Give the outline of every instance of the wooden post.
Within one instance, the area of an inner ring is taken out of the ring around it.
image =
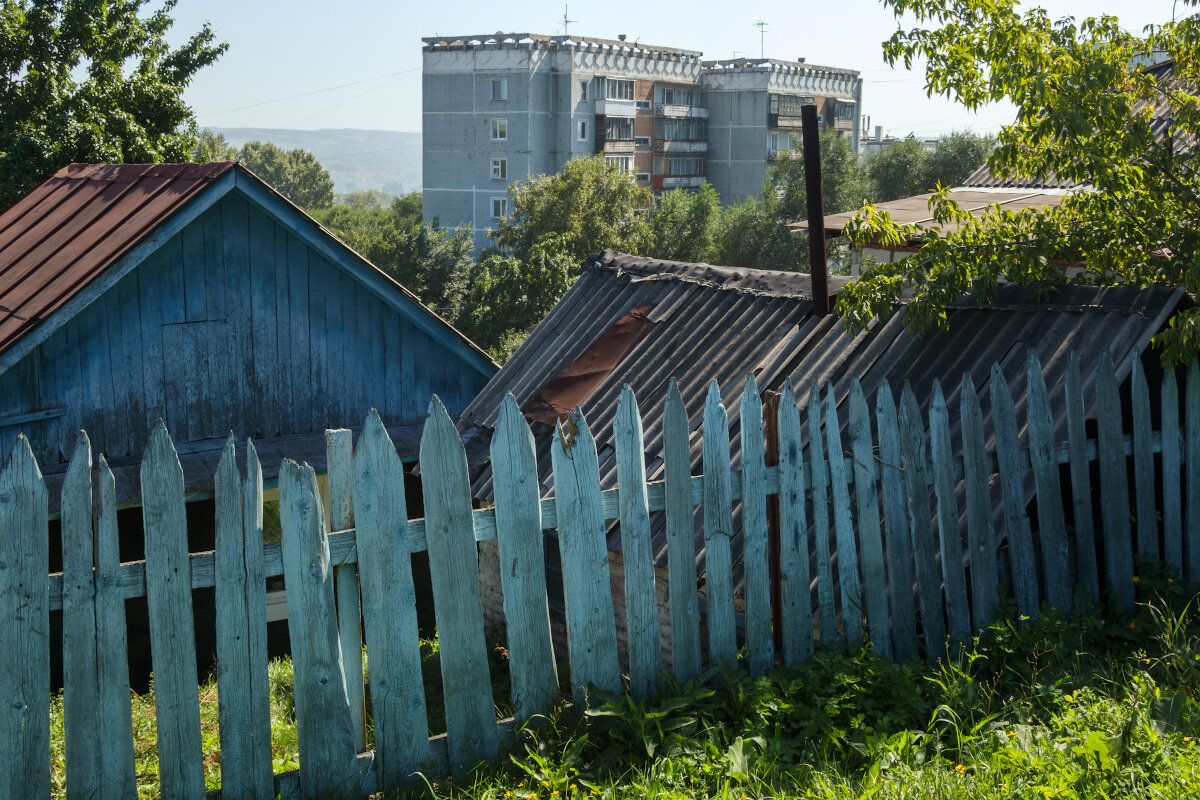
[[[767,521],[769,557],[772,627],[776,652],[784,652],[783,637],[782,575],[780,533],[780,496],[777,494],[767,495]],[[778,466],[779,462],[779,439],[778,412],[780,397],[779,392],[767,391],[762,393],[765,441],[765,464],[768,468]]]
[[[810,264],[813,299],[813,311],[816,316],[824,316],[829,313],[827,267],[819,136],[816,105],[806,105],[801,108],[807,208],[808,214]]]

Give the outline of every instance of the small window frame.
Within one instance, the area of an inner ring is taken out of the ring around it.
[[[493,180],[507,180],[507,158],[491,158],[491,176]]]
[[[491,80],[492,94],[491,98],[493,102],[508,101],[508,78],[495,78]]]
[[[492,214],[492,219],[504,219],[507,215],[507,197],[493,197],[491,210]]]
[[[491,118],[491,140],[496,141],[507,141],[507,118]]]

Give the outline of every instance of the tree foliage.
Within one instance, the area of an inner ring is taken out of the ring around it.
[[[849,139],[834,132],[825,132],[820,137],[820,151],[823,199],[826,213],[831,214],[856,209],[875,194],[868,172],[856,153],[852,150]],[[793,135],[791,151],[784,151],[767,173],[767,182],[780,200],[778,212],[785,219],[791,221],[807,219],[807,198],[804,160],[802,154],[802,139]]]
[[[921,142],[910,137],[887,145],[868,162],[868,170],[874,189],[875,202],[884,202],[920,194],[934,188],[927,181],[927,155]]]
[[[936,150],[927,154],[923,191],[931,191],[939,185],[950,187],[959,186],[980,167],[985,164],[989,155],[995,146],[995,136],[979,135],[966,131],[956,131],[939,138]]]
[[[648,253],[657,258],[676,261],[705,262],[712,260],[722,211],[718,194],[710,184],[705,183],[695,193],[676,188],[661,195],[655,202],[650,222],[653,243]]]
[[[1200,227],[1196,223],[1200,197],[1200,175],[1193,145],[1200,130],[1200,104],[1194,91],[1200,80],[1200,18],[1194,13],[1136,35],[1124,30],[1113,16],[1054,20],[1041,8],[1018,14],[1014,0],[884,0],[898,16],[906,15],[922,27],[898,30],[884,45],[885,58],[892,64],[924,60],[927,93],[947,95],[971,110],[1004,98],[1017,105],[1016,120],[1001,131],[988,165],[1001,178],[1055,176],[1095,188],[1068,195],[1057,208],[990,213],[976,221],[958,209],[944,192],[933,200],[933,210],[940,219],[960,219],[962,228],[942,238],[924,235],[922,246],[914,255],[891,264],[871,266],[839,299],[839,307],[853,327],[889,312],[905,287],[913,288],[906,322],[918,329],[945,319],[945,304],[971,291],[988,298],[1002,279],[1048,290],[1067,281],[1178,285],[1195,294],[1200,288]],[[1200,310],[1180,312],[1157,341],[1167,362],[1180,362],[1200,350]],[[894,241],[922,234],[897,227],[889,218],[867,208],[854,226],[855,237],[871,241]],[[1173,58],[1172,69],[1143,67],[1152,57]],[[1060,262],[1082,263],[1081,275],[1068,277]],[[1159,131],[1155,119],[1170,121]]]
[[[140,162],[185,161],[192,147],[196,130],[192,111],[183,98],[183,91],[197,71],[215,62],[228,46],[217,42],[208,24],[175,49],[166,42],[175,0],[167,0],[160,9],[144,17],[141,13],[149,0],[72,0],[4,0],[0,10],[0,208],[7,207],[63,166],[72,162]]]
[[[333,181],[329,173],[316,159],[310,151],[299,149],[286,151],[269,142],[251,141],[245,144],[238,153],[238,160],[254,173],[295,204],[307,210],[326,208],[333,205],[334,198]]]

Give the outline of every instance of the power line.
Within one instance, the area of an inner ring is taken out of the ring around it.
[[[410,73],[417,71],[421,67],[416,67],[399,71],[329,87],[263,101],[237,107],[225,109],[218,111],[201,113],[196,116],[202,117],[213,116],[258,107],[337,90]]]

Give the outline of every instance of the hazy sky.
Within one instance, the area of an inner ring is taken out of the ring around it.
[[[547,0],[529,0],[511,6],[467,0],[422,3],[369,0],[314,2],[307,0],[179,0],[172,37],[180,41],[207,21],[230,50],[217,64],[201,72],[186,93],[202,127],[357,128],[415,131],[421,130],[421,36],[477,35],[498,32],[562,33],[564,4]],[[864,76],[864,113],[889,134],[928,136],[955,129],[993,130],[1011,118],[1011,107],[996,107],[973,116],[947,100],[926,98],[921,73],[889,69],[882,60],[880,43],[896,29],[896,18],[877,0],[721,2],[656,3],[610,0],[602,4],[576,2],[569,7],[570,32],[610,39],[624,33],[629,40],[702,51],[705,58],[758,57],[763,44],[766,56],[855,69]],[[1103,12],[1116,14],[1130,30],[1170,19],[1174,0],[1041,0],[1052,15],[1083,17]],[[755,21],[767,22],[762,38]]]

